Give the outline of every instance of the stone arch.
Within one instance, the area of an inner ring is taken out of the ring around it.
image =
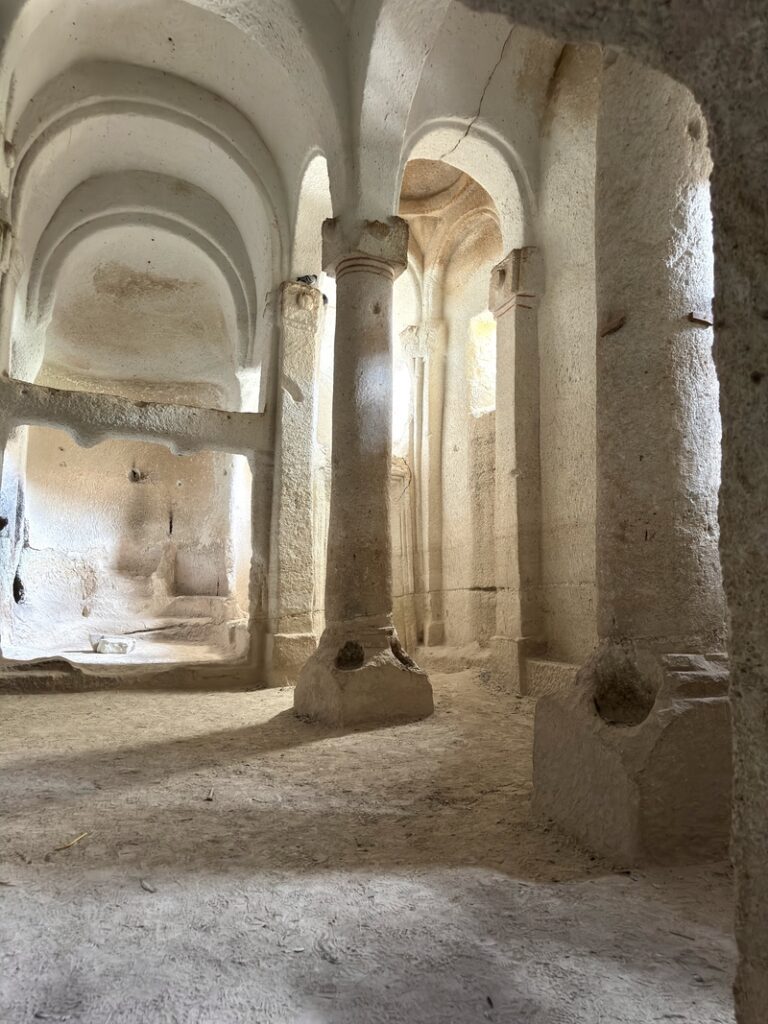
[[[251,124],[234,108],[186,81],[164,73],[133,66],[97,62],[77,66],[48,84],[20,118],[12,139],[16,162],[11,179],[11,220],[16,229],[25,214],[25,197],[35,176],[45,171],[51,153],[59,153],[64,138],[68,148],[78,145],[78,135],[96,127],[119,134],[123,118],[130,118],[134,130],[158,122],[168,141],[179,148],[179,157],[172,162],[180,169],[195,165],[195,150],[204,145],[208,158],[216,168],[208,181],[201,180],[198,187],[217,195],[235,218],[245,210],[261,211],[250,234],[268,239],[272,254],[269,261],[273,275],[279,277],[284,266],[288,215],[283,189],[276,163]],[[130,148],[110,161],[129,159],[131,168],[157,171],[162,153],[137,161],[136,147]],[[97,151],[99,136],[82,134],[83,143]],[[192,181],[191,175],[180,173],[175,176]],[[248,206],[243,204],[249,192]]]
[[[246,5],[221,13],[205,0],[164,0],[140,9],[130,0],[117,0],[107,7],[74,0],[55,6],[36,0],[8,0],[0,16],[0,122],[4,122],[7,137],[15,133],[15,122],[30,100],[42,92],[47,81],[74,65],[98,57],[111,63],[165,69],[173,78],[186,79],[242,111],[245,118],[261,132],[287,180],[294,176],[304,157],[307,139],[323,140],[331,149],[342,149],[339,113],[343,103],[344,76],[336,56],[341,32],[332,0],[296,0],[295,7]],[[258,52],[258,87],[245,91],[240,85],[253,73],[253,52]],[[217,60],[216,52],[227,52],[228,61]]]
[[[351,65],[352,103],[349,109],[352,126],[351,136],[360,148],[349,161],[343,149],[329,155],[331,185],[339,216],[387,219],[397,208],[400,182],[399,159],[412,101],[430,48],[429,41],[435,38],[451,0],[434,0],[431,5],[415,5],[383,0],[354,5],[351,17],[351,36],[357,40],[357,52]]]
[[[246,367],[253,357],[257,312],[255,277],[241,236],[234,222],[215,200],[190,184],[137,171],[132,174],[113,174],[91,179],[71,192],[65,199],[41,236],[32,263],[27,290],[27,319],[37,325],[50,319],[59,273],[71,252],[98,232],[123,224],[136,224],[168,231],[193,242],[208,257],[226,283],[235,312],[237,331],[236,359],[239,367]]]
[[[147,224],[147,210],[175,210],[174,216],[192,224],[189,211],[194,207],[207,225],[202,232],[220,236],[215,248],[204,242],[229,281],[238,313],[238,362],[245,368],[269,362],[273,338],[269,317],[256,315],[256,294],[265,297],[284,274],[288,218],[280,176],[272,159],[253,128],[237,111],[187,82],[151,70],[96,62],[75,67],[44,88],[36,103],[20,116],[14,146],[19,159],[12,172],[11,215],[19,291],[13,301],[6,301],[5,337],[23,325],[27,275],[34,272],[40,240],[56,217],[57,197],[68,192],[82,200],[90,188],[89,208],[95,215],[99,180],[123,181],[116,193],[121,197],[123,222],[129,224],[133,216]],[[125,142],[115,145],[112,137],[121,139],[128,124],[150,144],[129,152]],[[88,153],[86,168],[72,150]],[[127,196],[128,180],[134,181],[135,197]],[[117,203],[107,198],[106,208],[114,211]],[[7,297],[14,282],[4,282]],[[14,308],[12,327],[6,310]]]
[[[319,275],[322,269],[322,227],[323,221],[333,216],[332,202],[327,162],[324,154],[315,152],[308,160],[302,176],[296,211],[291,260],[292,272],[293,276],[310,274]]]
[[[705,19],[688,6],[668,7],[650,2],[637,5],[629,15],[622,5],[541,4],[538,0],[463,0],[473,9],[497,12],[562,39],[614,46],[688,87],[706,116],[713,162],[712,203],[715,258],[715,357],[723,422],[723,455],[719,510],[721,533],[720,547],[730,619],[728,647],[731,659],[731,689],[736,741],[735,806],[732,853],[737,869],[736,932],[741,957],[736,982],[737,1015],[746,1024],[762,1021],[768,993],[765,966],[764,920],[768,889],[764,842],[768,819],[761,780],[765,765],[768,687],[764,581],[768,572],[768,553],[761,528],[768,491],[764,460],[754,454],[766,450],[765,382],[768,375],[766,329],[768,262],[765,246],[768,223],[764,198],[766,176],[764,140],[768,123],[765,99],[768,71],[759,56],[765,43],[760,3],[710,5]]]
[[[504,251],[531,243],[534,239],[536,206],[534,193],[528,177],[512,145],[495,132],[486,127],[474,126],[469,134],[464,123],[449,119],[441,119],[419,126],[409,138],[404,148],[405,155],[401,167],[401,177],[408,160],[419,158],[437,160],[450,164],[467,174],[481,185],[494,201],[497,209]]]
[[[307,149],[322,143],[340,149],[337,119],[340,78],[324,59],[337,25],[327,16],[335,10],[329,0],[300,5],[307,24],[293,17],[216,16],[200,2],[157,4],[163,32],[151,31],[154,18],[135,20],[131,4],[118,0],[109,13],[71,0],[66,25],[68,45],[56,49],[57,60],[41,63],[34,55],[50,47],[63,11],[31,0],[10,3],[4,14],[5,41],[0,56],[0,104],[4,104],[7,167],[0,174],[0,194],[9,193],[7,220],[13,225],[15,274],[22,291],[38,237],[61,197],[90,177],[124,168],[165,173],[211,193],[241,228],[264,309],[254,320],[257,342],[241,347],[262,358],[247,389],[261,408],[275,337],[268,297],[288,273],[292,217],[286,199]],[[274,78],[272,86],[242,94],[237,86],[244,76],[230,73],[236,66],[251,67],[254,46],[261,51],[260,76]],[[193,58],[203,26],[205,37],[226,40],[232,68]],[[15,279],[3,282],[3,340],[21,317]],[[301,74],[291,75],[285,61],[276,58],[292,38],[288,51],[301,65]],[[58,179],[43,186],[44,167],[56,162]],[[192,32],[186,46],[177,48],[166,28],[181,38]],[[65,151],[76,150],[79,156],[68,170]],[[114,34],[111,18],[122,22],[125,32]],[[77,18],[78,34],[69,33],[70,17]],[[201,169],[214,168],[206,178]]]
[[[457,247],[465,238],[468,232],[473,232],[479,229],[481,225],[488,225],[499,229],[499,219],[495,210],[487,207],[476,207],[468,210],[454,221],[450,222],[442,231],[438,231],[433,239],[430,253],[432,266],[440,268],[442,272],[426,274],[424,280],[424,304],[429,316],[439,316],[442,305],[442,295],[445,283],[445,272]]]

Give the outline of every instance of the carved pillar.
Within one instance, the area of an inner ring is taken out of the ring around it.
[[[5,222],[0,222],[0,369],[7,374],[11,371],[11,337],[14,305],[20,272],[18,257],[14,258],[14,241],[11,226]]]
[[[25,542],[26,526],[26,511],[25,504],[27,449],[29,428],[25,426],[15,426],[0,414],[0,657],[3,645],[6,649],[13,639],[13,627],[15,614],[14,581],[19,568]]]
[[[713,291],[712,227],[708,182],[711,165],[701,113],[685,88],[621,57],[605,68],[598,133],[596,197],[596,255],[598,320],[596,410],[597,438],[597,529],[598,635],[612,642],[636,641],[655,650],[701,652],[723,649],[725,614],[718,551],[717,504],[720,432],[717,383],[712,355],[711,303]]]
[[[431,318],[418,325],[407,328],[401,335],[402,346],[414,359],[414,462],[417,508],[417,520],[418,582],[422,595],[421,613],[425,646],[434,646],[444,643],[444,630],[442,568],[443,501],[442,496],[442,448],[447,328],[444,320]]]
[[[408,227],[399,217],[386,222],[364,222],[344,227],[340,221],[326,221],[323,228],[324,264],[337,280],[337,309],[334,357],[332,476],[326,583],[326,627],[317,650],[302,670],[295,692],[294,707],[299,714],[336,726],[418,718],[430,714],[433,709],[430,682],[403,650],[392,627],[392,586],[390,504],[392,378],[392,299],[394,278],[406,267]]]
[[[282,360],[279,394],[278,473],[275,490],[275,510],[276,548],[273,552],[275,612],[270,656],[270,681],[278,686],[295,680],[303,664],[316,648],[317,639],[313,630],[314,592],[312,455],[313,447],[314,391],[318,336],[322,321],[322,297],[319,290],[297,282],[286,282],[281,286]]]
[[[422,509],[422,532],[425,555],[425,584],[426,596],[424,635],[424,645],[435,646],[445,642],[443,577],[443,499],[442,486],[443,464],[443,419],[444,415],[447,338],[447,325],[444,319],[430,318],[421,324],[422,348],[424,352],[424,399],[421,472],[424,483]]]
[[[598,128],[595,220],[598,323],[596,355],[598,649],[580,670],[574,687],[536,704],[533,807],[609,859],[626,863],[716,859],[728,854],[731,795],[731,739],[727,665],[722,650],[725,628],[717,543],[717,500],[719,428],[716,381],[711,352],[712,240],[708,182],[710,163],[702,114],[687,88],[630,58],[606,52]]]
[[[407,505],[410,517],[409,532],[412,537],[412,550],[409,554],[412,560],[413,592],[413,605],[417,636],[423,635],[424,627],[426,597],[422,507],[425,500],[422,472],[423,456],[424,408],[424,383],[425,353],[422,341],[423,333],[420,325],[411,325],[400,332],[400,351],[408,358],[412,382],[412,396],[409,438],[408,475],[404,487],[403,498],[407,498]],[[393,479],[397,470],[393,465]]]
[[[538,250],[530,247],[514,250],[492,270],[489,305],[497,321],[496,444],[494,532],[496,556],[496,634],[491,641],[496,674],[512,692],[526,693],[526,658],[541,649],[543,631],[540,598],[541,566],[540,554],[541,498],[539,434],[539,370],[537,309],[542,277]]]

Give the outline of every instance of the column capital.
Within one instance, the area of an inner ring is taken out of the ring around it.
[[[400,340],[403,349],[410,357],[427,359],[441,348],[445,340],[445,320],[434,318],[429,318],[416,325],[412,325],[405,328],[400,332]]]
[[[350,224],[337,218],[326,220],[323,224],[323,265],[326,272],[338,278],[340,274],[353,270],[366,270],[372,273],[379,273],[396,278],[406,269],[408,258],[408,243],[409,231],[407,223],[399,217],[391,217],[384,221],[356,221]]]
[[[316,324],[322,305],[322,295],[318,289],[296,281],[284,281],[280,287],[280,306],[282,319],[298,326],[312,327]]]
[[[530,246],[511,250],[492,270],[489,295],[489,308],[497,319],[516,306],[534,308],[543,290],[543,266],[540,249]]]

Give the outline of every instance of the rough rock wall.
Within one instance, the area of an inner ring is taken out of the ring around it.
[[[490,271],[498,252],[498,243],[493,239],[480,255],[474,246],[473,259],[454,257],[446,285],[445,315],[449,325],[443,446],[443,579],[445,606],[446,643],[464,644],[474,641],[487,642],[495,631],[495,580],[493,546],[495,417],[491,412],[473,415],[470,401],[472,362],[470,355],[471,319],[487,308]]]
[[[25,540],[17,570],[24,589],[23,601],[13,608],[12,639],[18,644],[44,647],[81,641],[89,631],[111,628],[122,621],[128,629],[137,620],[161,614],[169,599],[179,595],[225,597],[237,588],[243,597],[243,574],[247,567],[240,544],[235,544],[230,521],[233,457],[224,453],[205,452],[180,458],[161,445],[111,440],[90,448],[80,448],[66,432],[44,427],[29,427],[25,470],[22,474],[25,496]],[[247,508],[249,494],[239,496]]]
[[[639,0],[631,5],[581,0],[463,0],[469,7],[505,13],[510,19],[532,25],[561,39],[617,45],[690,86],[707,119],[713,159],[712,200],[714,225],[716,301],[715,356],[720,387],[723,434],[722,482],[720,492],[721,557],[729,614],[729,645],[735,737],[735,795],[733,853],[737,871],[737,937],[741,958],[736,986],[738,1024],[763,1024],[768,997],[768,805],[765,799],[768,753],[768,634],[765,629],[767,599],[768,555],[764,510],[768,502],[768,420],[765,414],[768,379],[768,277],[768,209],[764,201],[768,161],[768,65],[763,58],[768,42],[764,0],[718,0],[706,3],[659,4],[654,0]]]
[[[627,57],[607,54],[604,67],[598,135],[596,225],[598,328],[597,355],[598,571],[598,630],[601,637],[630,638],[671,651],[714,652],[723,648],[724,610],[718,550],[717,497],[720,473],[718,390],[712,352],[713,244],[709,192],[710,155],[700,109],[687,88]]]
[[[546,272],[545,289],[539,307],[541,489],[542,493],[542,600],[549,655],[579,664],[588,657],[596,641],[595,524],[595,335],[596,331],[594,229],[595,142],[601,56],[599,48],[567,46],[563,49],[551,87],[549,104],[543,121],[538,225]]]

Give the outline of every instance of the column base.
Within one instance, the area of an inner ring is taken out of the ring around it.
[[[294,693],[294,709],[297,715],[333,727],[371,726],[416,720],[428,717],[434,710],[432,688],[427,676],[403,650],[392,626],[380,627],[354,622],[327,627],[317,649],[302,668]]]
[[[292,634],[278,633],[269,636],[267,653],[268,675],[269,685],[275,687],[293,685],[296,681],[303,666],[317,649],[317,636],[313,633],[298,633]]]
[[[528,688],[526,666],[527,658],[541,653],[544,647],[543,642],[536,637],[527,637],[515,638],[503,636],[495,636],[490,638],[491,656],[491,663],[495,678],[508,692],[522,696],[528,694]]]
[[[595,852],[623,866],[647,863],[686,863],[727,857],[730,830],[731,736],[727,668],[720,656],[671,654],[656,656],[627,644],[605,644],[581,670],[571,692],[541,698],[535,708],[533,813],[554,821]]]

